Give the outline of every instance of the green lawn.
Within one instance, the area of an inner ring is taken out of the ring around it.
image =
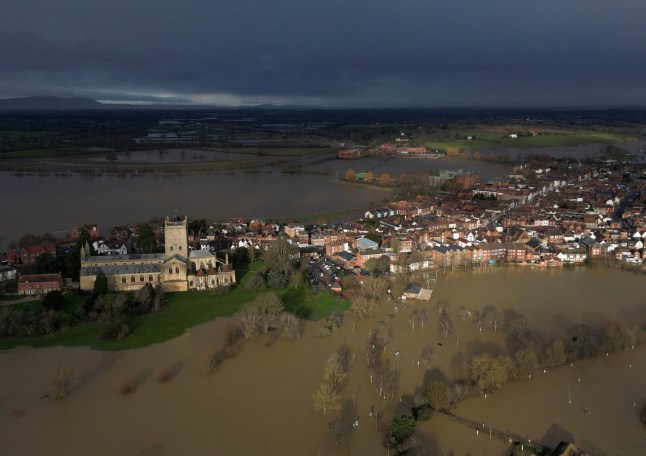
[[[0,339],[0,349],[7,349],[24,345],[39,347],[62,345],[69,346],[87,346],[101,350],[117,350],[138,348],[171,339],[180,335],[187,329],[221,316],[229,316],[235,313],[243,303],[253,300],[260,293],[245,289],[244,284],[250,275],[248,271],[240,270],[238,274],[240,283],[224,296],[217,296],[209,292],[200,292],[194,291],[166,294],[167,303],[161,312],[127,317],[125,321],[131,332],[124,340],[105,340],[100,338],[100,323],[96,322],[83,323],[75,326],[66,331],[44,336]],[[348,300],[337,299],[328,292],[319,292],[311,293],[307,287],[279,291],[278,293],[285,303],[286,308],[302,318],[318,320],[332,313],[345,311],[351,306]],[[68,293],[64,310],[70,313],[88,297]],[[253,263],[250,268],[252,272],[262,267],[262,263]],[[39,309],[41,302],[35,301],[30,304]]]

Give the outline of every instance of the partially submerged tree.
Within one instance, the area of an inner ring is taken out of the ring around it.
[[[70,365],[58,364],[52,370],[52,378],[50,382],[50,397],[55,400],[59,400],[68,396],[74,386],[78,383],[74,374],[74,370]]]
[[[300,338],[302,334],[302,325],[300,319],[293,314],[288,312],[282,312],[280,316],[280,326],[281,338],[288,340],[294,340]]]
[[[438,329],[442,335],[446,338],[452,333],[454,328],[453,321],[446,311],[447,310],[443,310],[438,319]]]
[[[324,416],[330,411],[340,409],[340,394],[336,392],[334,386],[324,381],[312,395],[315,409],[322,412]]]
[[[433,382],[425,386],[422,393],[427,405],[431,408],[436,411],[448,408],[451,404],[449,390],[445,384],[440,382]]]
[[[481,391],[491,391],[499,388],[508,381],[511,368],[511,360],[506,356],[493,357],[490,353],[486,353],[474,357],[471,362],[471,378]]]

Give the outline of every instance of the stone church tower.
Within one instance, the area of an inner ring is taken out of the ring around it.
[[[187,232],[187,218],[186,216],[181,220],[171,220],[167,217],[165,220],[164,230],[165,250],[165,257],[168,258],[178,254],[184,257],[188,257],[189,255],[187,241],[188,237]]]

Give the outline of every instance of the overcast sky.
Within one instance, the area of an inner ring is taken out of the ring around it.
[[[225,104],[287,103],[332,106],[510,106],[646,106],[646,0],[180,0],[4,0],[0,13],[0,98],[36,95],[88,96],[101,100],[136,102],[162,101]]]

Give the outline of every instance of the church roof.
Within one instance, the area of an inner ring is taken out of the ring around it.
[[[143,264],[135,264],[113,265],[105,265],[100,267],[96,266],[85,266],[81,268],[80,275],[83,276],[93,276],[97,274],[100,269],[107,275],[141,274],[158,273],[161,271],[161,264],[157,263],[145,263]]]
[[[189,255],[190,260],[191,259],[203,259],[212,258],[216,256],[212,253],[208,251],[202,250],[192,250]]]
[[[168,258],[163,262],[166,263],[167,263],[175,259],[183,263],[185,263],[187,262],[187,258],[184,256],[180,254],[176,254]]]

